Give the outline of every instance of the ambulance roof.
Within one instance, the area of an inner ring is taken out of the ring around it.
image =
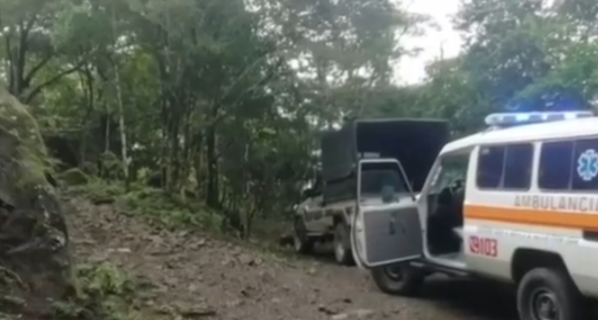
[[[543,141],[550,140],[578,138],[579,137],[598,136],[598,117],[593,117],[589,118],[584,118],[524,125],[503,129],[492,130],[475,134],[449,143],[442,149],[441,154],[455,152],[460,150],[472,148],[478,145],[493,144],[501,144],[523,142]]]

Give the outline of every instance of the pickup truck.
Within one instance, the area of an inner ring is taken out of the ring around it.
[[[296,206],[293,227],[293,242],[295,251],[299,253],[310,253],[316,242],[333,242],[335,259],[339,264],[348,265],[354,264],[350,238],[351,218],[357,207],[357,199],[371,206],[393,200],[393,198],[416,193],[421,190],[429,171],[442,147],[448,142],[450,134],[448,121],[432,119],[402,119],[370,120],[366,119],[354,120],[344,125],[341,129],[325,132],[321,139],[321,167],[312,186],[303,191],[303,201]],[[367,166],[360,170],[358,164],[361,159],[369,159]],[[409,179],[408,183],[404,183],[403,174]],[[357,192],[361,193],[359,198]]]

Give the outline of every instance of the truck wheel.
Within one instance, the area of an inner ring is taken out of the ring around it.
[[[565,272],[543,268],[537,268],[528,272],[519,283],[517,295],[517,302],[519,317],[520,320],[562,320],[585,319],[586,314],[582,296]]]
[[[348,228],[344,222],[341,222],[336,224],[334,232],[334,236],[333,243],[335,258],[337,262],[342,265],[353,265],[354,262],[352,254]]]
[[[294,222],[293,235],[294,248],[297,253],[306,254],[311,253],[314,244],[312,239],[307,236],[307,231],[304,223],[302,217],[296,217]]]
[[[422,286],[424,279],[424,275],[421,270],[414,268],[407,264],[400,264],[391,266],[374,268],[371,271],[373,278],[378,288],[383,292],[388,294],[406,296],[412,296],[416,294]]]

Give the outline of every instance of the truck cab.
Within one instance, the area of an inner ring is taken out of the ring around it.
[[[358,184],[356,213],[352,217],[351,239],[353,255],[358,267],[370,270],[376,285],[387,294],[414,295],[429,273],[441,273],[461,277],[487,278],[517,285],[518,316],[522,320],[563,320],[586,319],[585,297],[598,298],[598,259],[593,258],[598,252],[598,212],[598,198],[594,195],[598,188],[598,119],[589,112],[548,112],[539,113],[494,114],[487,117],[488,130],[447,144],[438,155],[420,192],[397,201],[371,206],[361,200],[363,185]],[[394,163],[404,182],[409,180],[401,162]],[[359,163],[359,173],[369,166],[372,161],[363,159]]]

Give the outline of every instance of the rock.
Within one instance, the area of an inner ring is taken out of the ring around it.
[[[230,256],[225,256],[221,263],[222,266],[231,266],[235,264],[234,258]]]
[[[178,279],[177,279],[173,277],[168,277],[164,279],[164,282],[168,287],[172,288],[176,287],[179,283]]]
[[[322,304],[318,306],[318,311],[327,315],[335,315],[339,313],[337,310],[335,310],[328,306]]]
[[[190,305],[181,304],[177,306],[176,310],[179,315],[185,318],[194,318],[203,317],[214,316],[218,313],[212,308],[202,304],[196,305],[198,304]]]
[[[272,283],[274,282],[276,277],[270,272],[272,271],[264,270],[260,270],[258,274],[259,276],[259,277],[263,283]]]
[[[243,300],[239,299],[237,299],[235,300],[227,301],[226,304],[227,307],[230,308],[238,307],[244,304]]]
[[[310,275],[315,275],[317,271],[315,267],[313,267],[309,269],[307,273]]]
[[[331,319],[334,320],[342,320],[347,319],[349,318],[349,314],[345,313],[340,313],[342,314],[337,314],[332,316]]]
[[[368,318],[375,313],[373,312],[375,311],[368,309],[357,309],[359,310],[355,310],[354,313],[357,317],[359,319],[364,319]]]
[[[239,256],[239,260],[241,264],[246,265],[252,266],[255,265],[254,260],[249,254],[242,254]]]
[[[132,252],[131,249],[127,248],[118,248],[114,249],[108,249],[108,252],[113,253],[130,253]]]
[[[206,246],[207,242],[205,239],[202,238],[197,241],[192,243],[189,247],[192,250],[197,250],[205,246]]]
[[[73,287],[71,281],[69,243],[68,233],[62,210],[53,185],[47,179],[52,178],[53,170],[36,122],[29,113],[26,107],[0,87],[0,219],[1,223],[0,228],[0,266],[13,271],[29,286],[34,293],[50,299],[60,298]]]

